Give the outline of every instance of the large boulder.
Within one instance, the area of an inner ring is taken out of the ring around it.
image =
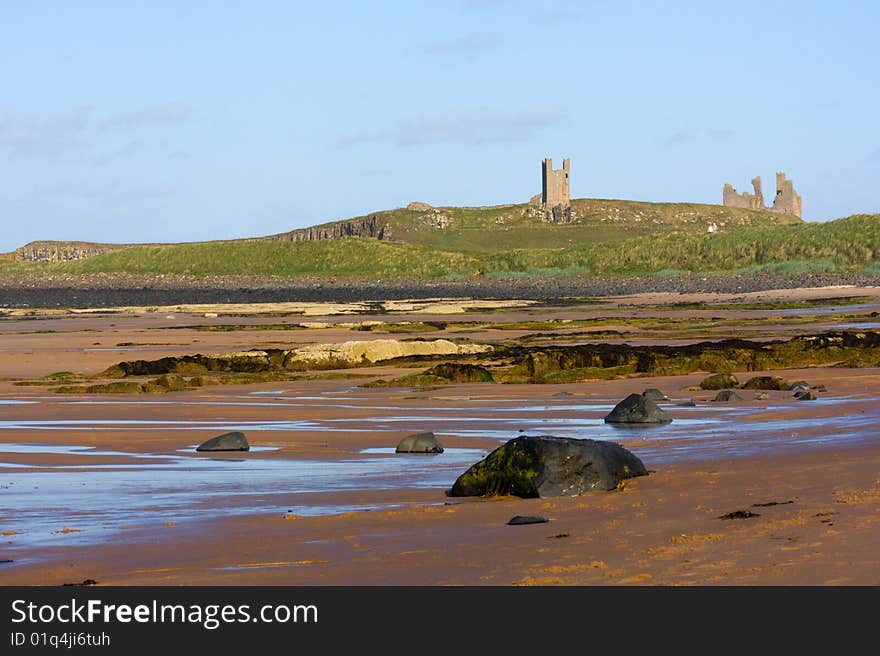
[[[729,389],[725,389],[718,392],[712,401],[717,402],[737,402],[743,400],[741,396],[734,391]]]
[[[666,401],[670,398],[657,388],[648,388],[643,392],[642,396],[653,401]]]
[[[725,373],[719,373],[708,376],[700,384],[700,388],[704,390],[717,390],[737,387],[739,383],[738,379],[731,374]]]
[[[750,379],[742,385],[742,389],[762,390],[781,391],[788,390],[788,382],[782,378],[777,376],[758,376]]]
[[[648,474],[641,460],[622,446],[611,442],[550,436],[519,436],[500,446],[457,478],[450,492],[450,496],[481,496],[510,495],[527,498],[563,496],[575,496],[596,491],[616,489],[621,480]]]
[[[242,432],[236,431],[232,431],[212,438],[203,443],[196,448],[197,451],[249,451],[249,445],[245,436]]]
[[[605,423],[618,424],[663,424],[673,421],[654,401],[640,394],[631,394],[619,403],[615,407],[604,419]]]
[[[426,432],[424,433],[414,434],[406,437],[399,443],[396,449],[396,453],[411,453],[432,454],[443,453],[444,449],[440,442],[436,438],[432,432]]]

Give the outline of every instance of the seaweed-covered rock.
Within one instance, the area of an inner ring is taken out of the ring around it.
[[[715,402],[732,402],[743,401],[742,397],[738,395],[735,391],[729,389],[725,389],[718,392],[713,400]]]
[[[443,453],[444,449],[440,442],[436,438],[432,432],[426,432],[424,433],[414,434],[406,437],[399,443],[396,449],[396,453],[417,453],[430,454]]]
[[[520,436],[509,441],[472,466],[456,480],[450,492],[450,496],[478,496],[511,495],[527,498],[565,496],[575,496],[595,491],[614,490],[622,479],[648,474],[641,460],[622,446],[611,442],[550,436]]]
[[[619,403],[615,407],[604,419],[605,423],[618,424],[663,424],[673,421],[654,401],[640,394],[631,394]]]
[[[725,373],[718,373],[709,376],[701,381],[700,388],[704,390],[717,390],[737,387],[739,383],[737,378],[731,374]]]
[[[245,436],[241,431],[233,431],[217,436],[206,441],[197,447],[196,450],[201,452],[208,451],[249,451],[249,445]]]
[[[648,388],[641,394],[646,398],[656,402],[656,401],[660,401],[669,400],[669,397],[657,388]]]
[[[434,376],[454,382],[494,382],[494,379],[490,371],[484,367],[478,365],[455,363],[441,363],[423,372],[425,376]]]
[[[542,516],[529,516],[515,515],[507,523],[507,525],[525,525],[546,523],[550,520]]]
[[[810,390],[800,390],[794,393],[794,398],[798,400],[814,400],[818,399],[818,395],[814,392]]]
[[[788,389],[788,382],[782,378],[777,376],[758,376],[750,379],[742,385],[742,389],[783,391]]]
[[[801,380],[790,384],[787,390],[795,392],[801,390],[808,390],[812,387],[805,381]]]

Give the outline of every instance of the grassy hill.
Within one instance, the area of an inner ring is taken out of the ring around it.
[[[706,234],[703,229],[658,231],[648,235],[549,248],[523,247],[505,250],[436,248],[431,245],[352,238],[305,242],[259,240],[135,247],[96,255],[82,260],[53,264],[0,263],[0,272],[32,271],[63,275],[120,272],[139,274],[193,275],[269,275],[282,277],[401,278],[455,278],[479,275],[506,277],[546,275],[621,275],[690,272],[721,272],[754,269],[829,272],[875,270],[880,248],[880,215],[859,215],[822,224],[760,222],[742,227],[726,227],[716,234]]]
[[[358,227],[371,218],[384,227],[384,239],[399,242],[455,251],[478,252],[502,251],[523,248],[551,248],[616,241],[641,236],[668,233],[703,234],[712,222],[726,229],[753,226],[768,226],[801,223],[796,217],[762,211],[702,204],[676,203],[651,203],[634,201],[591,199],[577,199],[572,202],[573,223],[561,225],[544,222],[540,210],[525,204],[484,207],[434,207],[422,210],[395,209],[315,226],[313,230],[330,231],[344,222]],[[306,231],[296,230],[270,238],[285,239]]]

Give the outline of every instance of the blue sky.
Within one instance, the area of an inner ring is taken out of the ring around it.
[[[421,201],[437,204],[474,205],[522,202],[540,190],[540,159],[572,157],[572,196],[719,203],[724,181],[746,191],[754,174],[771,190],[775,171],[785,170],[803,197],[807,220],[824,220],[861,212],[880,212],[880,83],[878,79],[880,2],[742,2],[731,4],[696,2],[521,2],[517,0],[470,0],[386,2],[57,2],[37,1],[3,4],[0,36],[0,252],[36,239],[79,239],[109,242],[198,240],[262,235]]]

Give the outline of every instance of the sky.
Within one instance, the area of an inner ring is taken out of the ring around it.
[[[524,202],[540,191],[540,160],[572,158],[571,196],[720,204],[723,182],[749,192],[751,178],[761,174],[769,203],[776,170],[785,171],[803,198],[804,218],[813,222],[880,210],[880,38],[880,2],[680,2],[475,0],[358,2],[227,2],[0,0],[0,252],[40,239],[134,242],[192,241],[264,235],[422,201],[437,205],[487,205]]]

